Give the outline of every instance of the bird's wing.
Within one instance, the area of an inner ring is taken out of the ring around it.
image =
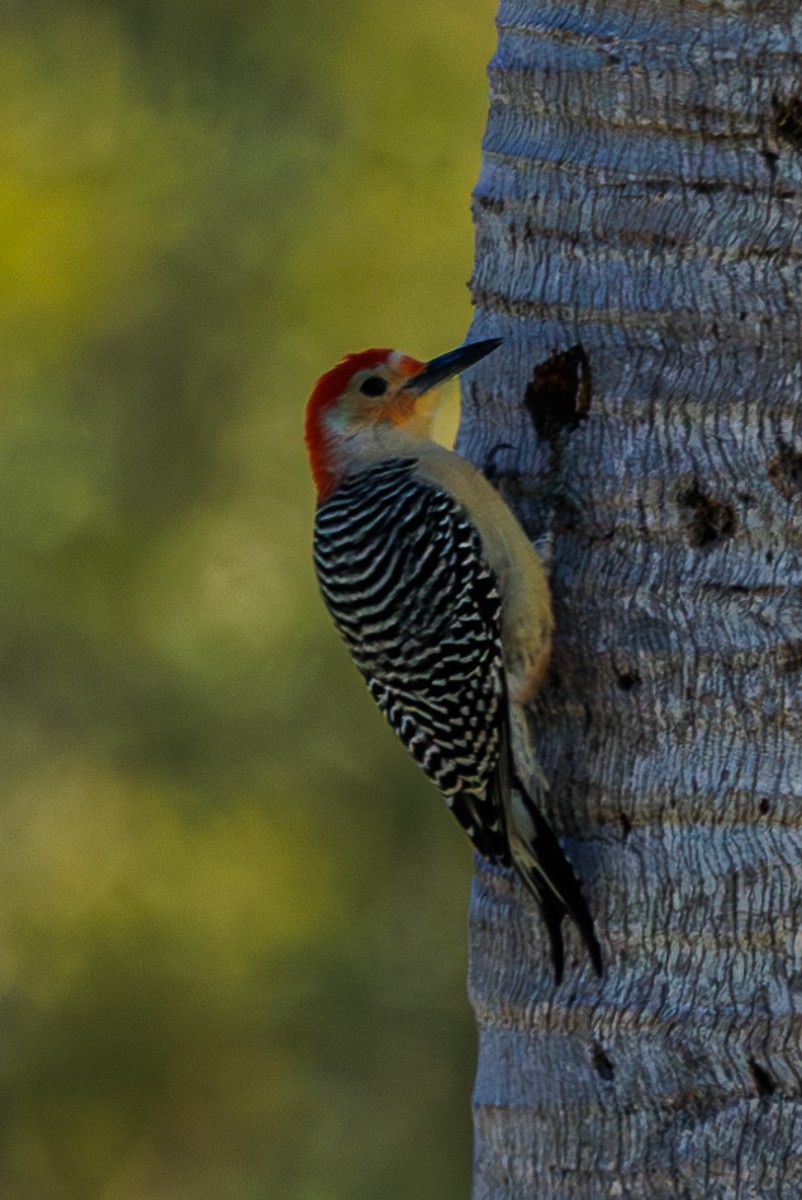
[[[499,790],[502,785],[499,766],[507,718],[500,626],[501,603],[497,580],[486,563],[478,530],[452,496],[414,474],[415,459],[393,459],[349,477],[318,510],[315,535],[315,562],[323,598],[385,718],[430,779],[434,782],[480,853],[492,861],[510,865]]]

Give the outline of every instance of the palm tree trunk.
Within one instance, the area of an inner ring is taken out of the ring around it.
[[[491,65],[491,112],[476,197],[475,336],[504,336],[506,346],[465,393],[460,448],[477,462],[489,462],[529,530],[550,535],[557,634],[551,677],[537,708],[543,766],[552,788],[548,814],[578,869],[604,945],[605,978],[596,979],[570,930],[565,980],[554,989],[544,932],[522,888],[508,874],[479,864],[473,896],[470,988],[481,1037],[475,1100],[475,1200],[788,1198],[802,1196],[802,343],[802,18],[797,0],[501,0],[499,49]]]

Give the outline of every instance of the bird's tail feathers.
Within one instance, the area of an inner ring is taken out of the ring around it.
[[[556,980],[559,985],[563,973],[564,953],[561,927],[563,918],[568,914],[577,926],[597,974],[602,975],[602,958],[591,915],[581,890],[579,880],[551,828],[519,780],[515,778],[511,782],[509,811],[507,815],[510,846],[516,871],[539,902],[550,939]]]

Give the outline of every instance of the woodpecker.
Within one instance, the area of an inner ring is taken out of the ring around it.
[[[563,977],[562,919],[568,914],[576,923],[595,969],[601,975],[601,951],[579,881],[537,804],[547,785],[539,767],[527,707],[544,679],[550,655],[553,622],[549,590],[543,567],[515,516],[476,467],[431,439],[434,389],[498,347],[499,339],[472,342],[425,363],[390,348],[371,349],[347,356],[317,381],[306,408],[305,439],[317,495],[313,557],[322,598],[381,712],[438,790],[479,853],[492,863],[515,870],[539,904],[549,936],[556,982]]]

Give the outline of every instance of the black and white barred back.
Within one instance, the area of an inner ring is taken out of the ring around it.
[[[440,792],[482,855],[501,865],[511,864],[498,789],[506,787],[507,715],[500,627],[501,602],[497,582],[485,560],[479,533],[453,497],[414,475],[415,458],[394,458],[349,476],[318,509],[315,522],[314,561],[323,598],[372,694],[393,729]]]

